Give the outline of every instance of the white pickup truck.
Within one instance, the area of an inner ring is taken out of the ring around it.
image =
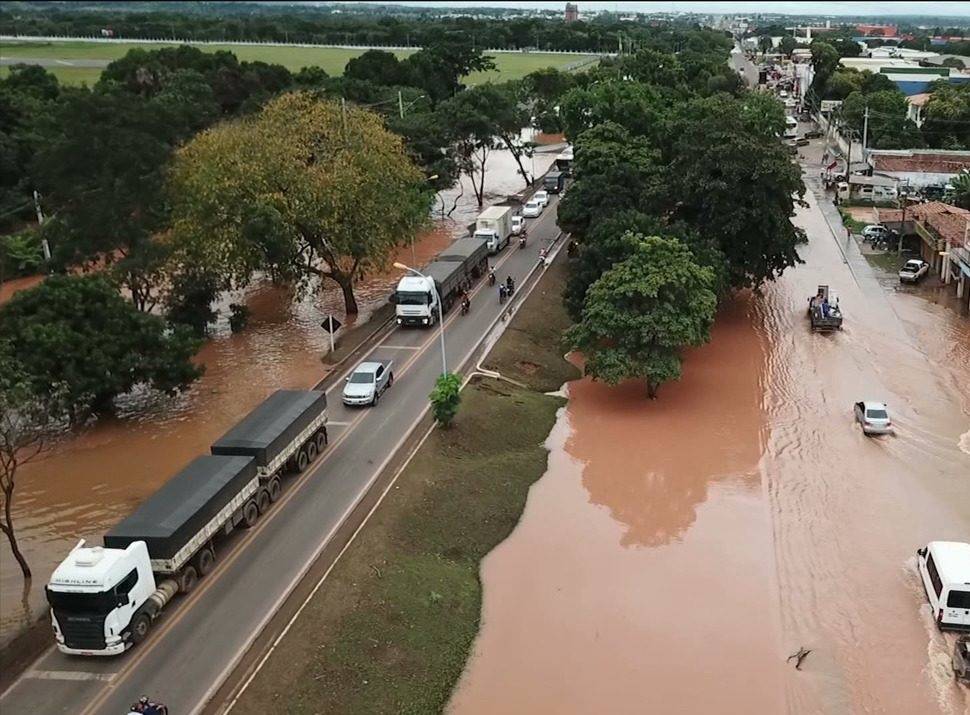
[[[912,259],[907,261],[898,274],[900,282],[905,282],[916,283],[929,272],[929,264],[923,260],[917,259]]]
[[[392,369],[393,361],[373,361],[371,362],[364,362],[357,366],[347,379],[343,392],[342,400],[344,404],[349,406],[368,405],[376,406],[382,394],[392,386],[394,378]]]

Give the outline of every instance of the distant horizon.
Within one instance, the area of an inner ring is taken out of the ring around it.
[[[583,2],[576,0],[581,18],[585,9],[595,7],[597,11],[607,10],[616,12],[713,14],[726,15],[758,15],[771,14],[801,16],[865,17],[889,19],[895,17],[949,17],[970,19],[970,2],[924,2],[920,1],[901,3],[867,2],[762,2],[753,7],[749,2]],[[513,2],[501,0],[439,0],[358,0],[352,4],[387,5],[456,9],[485,8],[546,10],[563,10],[567,2]],[[302,4],[331,5],[335,2],[315,2]]]

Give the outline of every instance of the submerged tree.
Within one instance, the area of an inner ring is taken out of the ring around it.
[[[431,194],[423,176],[406,154],[401,139],[387,130],[378,116],[368,111],[299,92],[279,96],[253,117],[222,124],[197,136],[176,154],[170,182],[176,246],[215,268],[221,277],[243,282],[257,270],[267,270],[279,278],[302,282],[314,276],[332,280],[340,286],[348,315],[359,312],[353,286],[364,270],[381,267],[395,247],[410,239],[426,220]]]
[[[587,290],[581,321],[567,331],[567,341],[585,356],[585,373],[613,385],[630,378],[645,379],[649,398],[655,398],[662,383],[679,378],[681,371],[681,352],[684,347],[700,345],[708,340],[717,302],[713,287],[713,272],[696,264],[689,249],[678,240],[629,233],[624,239],[637,244],[631,256],[605,273]]]

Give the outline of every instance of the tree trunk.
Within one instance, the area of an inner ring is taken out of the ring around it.
[[[353,277],[342,273],[331,273],[330,276],[341,288],[345,304],[345,311],[346,315],[357,315],[359,312],[357,301],[353,291]]]
[[[525,183],[525,187],[529,188],[536,177],[531,177],[531,181],[522,163],[521,157],[522,153],[518,148],[515,148],[513,143],[506,135],[502,135],[502,138],[508,149],[516,161],[521,175]]]
[[[13,479],[11,478],[8,483],[3,483],[4,503],[4,523],[0,525],[0,529],[7,537],[14,557],[20,566],[25,580],[29,580],[32,576],[30,568],[26,560],[20,550],[15,535],[12,521],[11,510],[11,505],[14,487]]]

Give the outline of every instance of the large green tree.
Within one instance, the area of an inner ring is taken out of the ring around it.
[[[630,237],[638,235],[661,235],[679,240],[691,250],[695,261],[700,265],[711,269],[714,280],[712,287],[718,294],[726,289],[725,263],[723,256],[712,240],[705,238],[683,223],[668,224],[661,218],[643,213],[634,209],[627,209],[598,220],[577,242],[578,246],[576,254],[570,262],[570,270],[563,296],[567,310],[574,321],[580,321],[588,288],[616,264],[624,261],[636,251],[640,242]]]
[[[170,196],[173,203],[175,240],[178,250],[214,267],[220,275],[243,282],[258,270],[268,270],[280,278],[301,281],[314,277],[329,279],[340,285],[348,315],[359,312],[353,286],[364,271],[383,266],[393,248],[409,240],[425,221],[431,197],[425,178],[407,156],[400,138],[386,130],[378,116],[366,110],[321,99],[303,91],[279,96],[253,117],[221,124],[197,136],[177,152],[171,172]]]
[[[928,145],[934,148],[945,149],[970,150],[970,84],[951,84],[945,81],[938,81],[933,84],[933,91],[925,109],[925,120],[921,129]]]
[[[22,367],[21,384],[39,401],[61,400],[67,416],[73,424],[81,423],[91,414],[110,412],[114,398],[142,383],[171,394],[200,376],[201,370],[190,361],[199,344],[184,329],[169,327],[162,318],[140,312],[120,296],[115,286],[101,276],[54,276],[35,287],[18,293],[0,309],[0,343],[5,343],[9,359]]]
[[[661,384],[680,377],[683,347],[702,344],[708,340],[717,302],[712,286],[714,280],[711,270],[696,265],[689,249],[680,240],[631,234],[624,239],[638,244],[630,257],[612,267],[589,288],[585,299],[581,321],[567,331],[567,341],[585,356],[585,373],[613,385],[630,378],[645,379],[649,398],[655,398]]]
[[[766,123],[763,108],[745,105],[745,100],[718,95],[692,101],[680,107],[670,129],[672,141],[668,150],[668,205],[672,218],[683,220],[714,240],[726,258],[729,284],[733,287],[754,287],[781,274],[784,269],[799,262],[796,247],[800,238],[790,220],[796,203],[804,192],[799,169],[790,159],[777,137],[774,119]]]
[[[866,109],[869,113],[867,147],[875,149],[890,149],[919,148],[924,144],[917,126],[907,117],[908,105],[905,95],[894,87],[889,90],[881,90],[866,94],[860,91],[853,92],[846,97],[841,108],[842,116],[861,136],[864,128]]]
[[[659,151],[653,148],[645,138],[631,135],[623,126],[607,121],[583,132],[575,143],[575,182],[560,202],[558,213],[558,224],[564,231],[584,236],[597,221],[602,220],[612,213],[634,208],[647,212],[658,210],[667,191],[665,174]]]
[[[587,88],[576,88],[566,93],[561,100],[561,114],[566,135],[569,140],[575,142],[581,133],[610,120],[624,127],[632,134],[656,139],[663,131],[663,121],[668,106],[655,89],[641,83],[618,80],[609,80],[592,85]]]

